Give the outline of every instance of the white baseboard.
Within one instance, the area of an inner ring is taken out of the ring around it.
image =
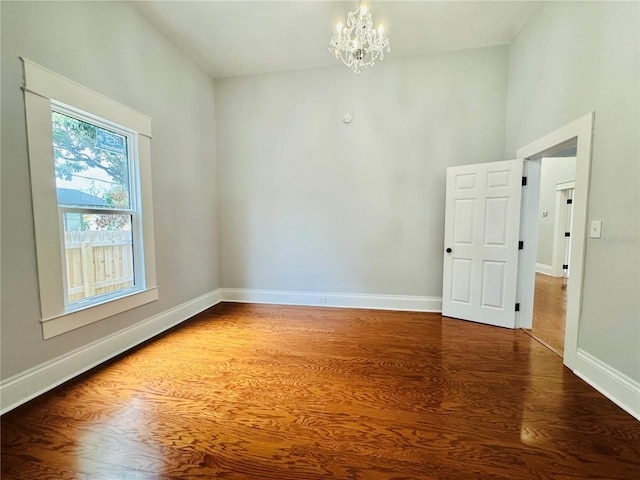
[[[275,291],[240,289],[218,289],[106,337],[7,379],[0,384],[0,415],[5,413],[104,362],[175,326],[201,312],[223,301],[230,302],[317,306],[429,312],[441,312],[442,304],[441,298],[433,297],[388,295],[342,294],[315,292]],[[578,349],[574,373],[634,417],[640,421],[640,384],[602,362],[585,351]]]
[[[224,289],[220,289],[222,300],[228,302],[255,303],[333,307],[408,311],[431,312],[442,312],[442,298],[436,297],[390,295],[352,294],[342,294],[319,292],[280,291],[241,289]]]
[[[386,295],[339,294],[307,292],[275,291],[234,289],[218,289],[101,339],[9,378],[0,383],[0,415],[5,413],[108,360],[175,326],[201,312],[223,301],[234,302],[343,307],[432,312],[441,312],[441,298]]]
[[[555,276],[553,271],[553,267],[550,265],[540,263],[536,263],[536,272],[539,273],[550,276]]]
[[[177,325],[221,301],[220,290],[216,290],[131,326],[120,331],[7,379],[0,384],[0,414],[3,414],[102,363]]]
[[[574,373],[631,415],[640,421],[640,383],[639,383],[614,369],[583,350],[578,349],[575,365]]]

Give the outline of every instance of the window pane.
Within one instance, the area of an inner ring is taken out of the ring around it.
[[[69,303],[124,289],[134,285],[134,266],[131,216],[118,214],[100,215],[77,213],[64,213],[64,228],[67,283],[67,302]]]
[[[56,183],[59,205],[68,206],[104,208],[130,208],[129,165],[127,146],[127,137],[110,131],[89,123],[52,110],[53,141]]]

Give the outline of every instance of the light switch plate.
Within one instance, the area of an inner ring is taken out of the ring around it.
[[[597,220],[593,220],[591,223],[590,230],[590,237],[593,238],[601,238],[602,221]]]

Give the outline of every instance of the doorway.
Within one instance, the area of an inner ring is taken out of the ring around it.
[[[540,163],[539,199],[537,235],[537,247],[532,328],[523,330],[562,358],[564,350],[567,289],[570,276],[570,249],[572,230],[573,194],[575,189],[576,153],[577,142],[575,138],[560,149],[544,152],[542,158],[528,161]]]
[[[594,111],[572,122],[517,150],[517,157],[525,159],[525,174],[527,178],[527,187],[523,188],[520,230],[520,238],[525,240],[525,246],[520,255],[518,273],[518,301],[521,307],[515,326],[525,329],[531,329],[533,324],[540,197],[541,163],[542,158],[566,156],[567,152],[575,150],[575,180],[572,198],[572,226],[569,259],[570,278],[566,286],[566,306],[563,363],[574,370],[578,355],[578,342],[583,285],[587,226],[587,220]]]

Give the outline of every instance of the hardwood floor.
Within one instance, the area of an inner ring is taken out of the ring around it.
[[[564,350],[565,321],[566,317],[566,279],[559,277],[554,277],[536,273],[534,302],[533,321],[532,328],[530,332],[534,337],[541,341],[561,357],[563,356]]]
[[[515,331],[444,318],[437,314],[255,305],[221,304],[166,334],[2,416],[2,479],[9,479],[327,479],[640,479],[640,423],[563,367],[562,360],[520,330]]]

